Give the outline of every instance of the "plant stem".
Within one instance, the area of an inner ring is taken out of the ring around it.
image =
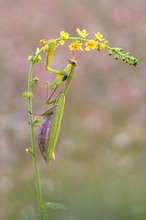
[[[35,180],[36,184],[37,194],[38,202],[40,210],[40,219],[43,220],[44,220],[44,207],[42,195],[40,182],[39,171],[37,161],[36,147],[35,140],[34,126],[33,121],[32,109],[32,98],[31,96],[28,100],[28,109],[30,113],[29,118],[31,134],[31,149],[33,162],[35,175]],[[28,92],[32,93],[32,78],[33,70],[35,62],[36,61],[32,61],[29,72],[28,81]]]

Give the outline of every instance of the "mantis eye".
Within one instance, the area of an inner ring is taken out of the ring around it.
[[[67,79],[67,75],[65,75],[62,79],[62,81],[65,81]]]

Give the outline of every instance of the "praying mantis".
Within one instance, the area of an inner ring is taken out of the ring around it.
[[[72,81],[73,75],[74,75],[77,63],[74,58],[69,60],[68,59],[69,63],[62,71],[58,70],[55,70],[49,67],[55,48],[55,42],[53,42],[48,52],[46,62],[46,70],[55,74],[57,74],[57,76],[53,83],[49,85],[51,90],[53,90],[52,94],[51,94],[46,103],[46,104],[50,105],[53,104],[53,105],[49,110],[45,111],[42,115],[45,119],[41,126],[38,138],[38,143],[41,153],[47,164],[48,164],[53,157],[55,160],[55,156],[54,152],[58,137],[60,129],[63,114],[65,102],[65,98],[69,88]],[[54,99],[51,99],[51,98],[57,89],[65,80],[65,85],[64,87]]]

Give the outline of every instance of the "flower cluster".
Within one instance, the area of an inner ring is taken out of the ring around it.
[[[76,30],[79,36],[79,38],[70,38],[70,40],[74,40],[73,41],[69,46],[69,49],[72,51],[83,51],[83,43],[85,43],[85,51],[89,51],[92,49],[99,51],[106,49],[107,50],[109,55],[115,54],[114,58],[116,59],[120,59],[119,58],[127,63],[128,63],[135,66],[138,64],[138,60],[132,56],[131,55],[130,53],[125,53],[127,54],[122,53],[123,49],[121,48],[108,47],[109,42],[108,41],[104,39],[103,35],[99,32],[95,34],[95,39],[89,39],[85,38],[89,35],[85,29],[81,30],[78,27],[77,30]],[[60,38],[60,43],[62,46],[65,42],[65,40],[69,40],[69,35],[67,32],[60,31],[61,40]]]
[[[40,40],[40,44],[42,45],[42,50],[49,53],[49,50],[51,55],[51,42],[56,42],[56,47],[64,45],[66,41],[71,41],[71,42],[68,47],[72,51],[81,51],[85,50],[86,51],[95,50],[99,51],[107,49],[106,50],[108,51],[108,55],[110,55],[114,54],[114,58],[116,59],[120,59],[125,62],[135,66],[138,64],[138,60],[132,56],[131,55],[130,53],[122,53],[123,49],[121,48],[110,47],[108,41],[104,39],[103,35],[99,32],[95,33],[94,38],[95,39],[88,39],[87,37],[89,34],[85,29],[81,30],[78,28],[76,29],[78,36],[76,37],[70,37],[70,35],[68,32],[62,31],[60,33],[60,37],[57,39],[51,39],[46,41],[45,39]],[[38,63],[42,60],[41,53],[41,49],[37,48],[36,51],[36,56],[34,57],[30,55],[29,57],[28,55],[28,60],[34,62]]]
[[[107,42],[103,37],[103,35],[99,32],[95,34],[95,39],[86,39],[86,38],[89,34],[85,29],[81,30],[78,27],[77,30],[76,30],[79,36],[79,40],[77,37],[77,41],[75,38],[75,41],[69,45],[69,48],[72,52],[72,50],[76,50],[79,51],[79,50],[83,51],[83,46],[82,48],[83,42],[85,42],[85,49],[86,51],[90,51],[92,49],[97,49],[99,51],[105,49]],[[61,31],[60,34],[61,39],[60,42],[61,46],[62,44],[62,40],[64,45],[65,41],[65,40],[69,39],[69,34],[66,32]]]
[[[42,58],[40,54],[40,49],[37,47],[35,54],[36,55],[35,59],[36,57],[35,62],[38,63],[42,61]],[[32,61],[33,62],[34,61],[34,57],[31,55],[30,54],[27,58],[28,61]]]

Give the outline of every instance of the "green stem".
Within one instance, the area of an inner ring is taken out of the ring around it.
[[[31,135],[31,148],[33,163],[34,167],[35,177],[37,193],[38,200],[40,211],[40,219],[43,220],[44,220],[44,214],[43,200],[42,195],[40,182],[39,171],[37,161],[36,147],[35,142],[34,123],[33,125],[33,116],[31,113],[29,116],[30,125]],[[34,59],[31,64],[29,72],[28,83],[28,92],[32,93],[32,78],[33,70],[35,62],[35,59]],[[28,108],[29,112],[32,112],[32,98],[31,96],[28,100]],[[36,58],[38,55],[35,57]]]
[[[65,40],[67,41],[74,41],[87,42],[89,41],[89,39],[78,37],[69,37],[69,38]],[[58,38],[57,37],[56,42],[58,42],[62,39],[60,38]]]

